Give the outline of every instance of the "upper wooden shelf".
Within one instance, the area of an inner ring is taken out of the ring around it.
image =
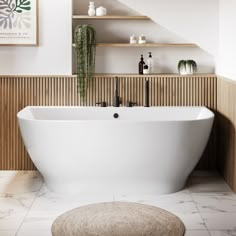
[[[79,15],[73,15],[72,17],[73,19],[88,20],[150,20],[150,18],[146,16],[123,16],[113,15],[99,16],[95,16]]]
[[[199,47],[195,44],[187,43],[154,43],[138,44],[120,43],[99,43],[95,46],[100,47]],[[75,47],[75,44],[73,44],[73,47]]]

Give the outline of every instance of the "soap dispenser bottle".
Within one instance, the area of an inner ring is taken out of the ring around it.
[[[141,55],[141,59],[139,63],[139,74],[141,74],[142,76],[143,72],[145,63],[144,60],[143,55]]]
[[[153,53],[149,52],[149,56],[147,60],[147,64],[149,69],[149,74],[153,74],[153,61],[152,54]]]

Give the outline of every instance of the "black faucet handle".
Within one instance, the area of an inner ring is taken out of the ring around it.
[[[128,107],[132,107],[137,105],[137,103],[135,102],[128,101],[126,106]]]
[[[97,102],[96,105],[100,105],[102,107],[107,107],[107,103],[103,101],[104,102]]]

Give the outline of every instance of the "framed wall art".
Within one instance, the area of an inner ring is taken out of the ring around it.
[[[38,0],[0,0],[0,46],[18,46],[16,45],[23,46],[38,46]]]

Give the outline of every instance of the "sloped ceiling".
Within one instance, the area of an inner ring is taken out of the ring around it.
[[[181,37],[185,39],[191,43],[195,43],[204,50],[213,55],[216,56],[218,51],[218,43],[219,11],[219,0],[160,0],[118,0],[122,3],[128,7],[138,12],[143,15],[146,15],[152,18],[152,20],[176,34]]]

